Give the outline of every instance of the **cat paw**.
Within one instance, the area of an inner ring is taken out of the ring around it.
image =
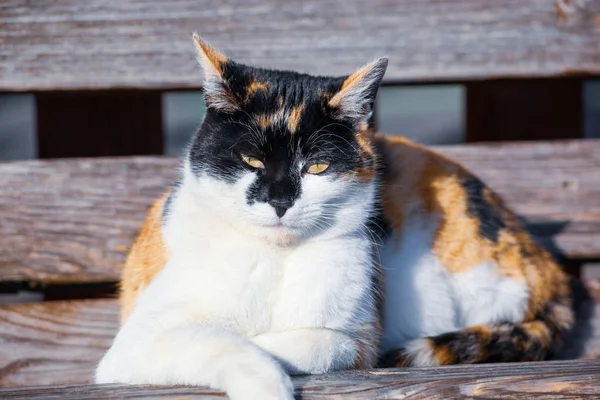
[[[293,385],[289,376],[274,362],[270,365],[261,364],[250,366],[240,366],[230,373],[227,381],[226,390],[229,397],[233,400],[252,400],[256,399],[267,400],[294,400],[294,392]]]

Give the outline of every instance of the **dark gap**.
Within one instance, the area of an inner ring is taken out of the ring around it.
[[[555,76],[531,78],[529,77],[485,77],[469,79],[453,79],[437,80],[429,79],[404,81],[400,80],[395,81],[391,80],[384,81],[381,86],[403,86],[407,87],[414,86],[445,85],[457,85],[455,84],[467,85],[472,83],[487,82],[552,82],[557,80],[564,81],[578,81],[584,79],[592,79],[596,77],[593,75],[587,74],[582,76],[574,75]]]
[[[105,91],[41,92],[36,94],[38,153],[39,158],[57,158],[140,155],[157,155],[163,153],[162,112],[162,91],[156,90],[137,91],[115,90]]]
[[[2,282],[0,285],[0,296],[4,298],[0,304],[7,304],[28,301],[20,299],[34,298],[40,295],[41,299],[32,301],[69,300],[94,299],[104,298],[107,299],[117,298],[118,294],[118,282],[105,282],[73,284],[42,284],[34,282]]]

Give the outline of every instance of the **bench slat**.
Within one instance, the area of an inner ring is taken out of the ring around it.
[[[600,395],[600,360],[578,360],[558,362],[461,366],[440,368],[352,371],[323,375],[293,378],[295,390],[306,400],[338,398],[361,400],[400,398],[436,400],[445,400],[451,398],[466,398],[554,399],[569,399]],[[223,399],[223,394],[204,388],[176,387],[159,387],[116,385],[74,385],[67,386],[0,389],[0,396],[4,399],[59,399],[66,398],[89,399],[132,398],[155,399],[177,398],[194,399]]]
[[[392,56],[385,82],[448,80],[469,80],[496,77],[537,77],[600,74],[600,31],[593,22],[600,9],[600,0],[576,2],[543,0],[495,0],[482,3],[469,0],[377,1],[347,0],[343,5],[333,0],[255,0],[147,1],[107,2],[103,0],[63,0],[50,3],[17,0],[0,7],[0,91],[22,91],[124,88],[179,88],[200,86],[200,74],[190,36],[192,31],[198,31],[214,44],[236,59],[258,65],[331,75],[346,74],[375,57],[386,55]]]
[[[118,327],[118,306],[116,300],[83,300],[79,301],[58,301],[0,306],[0,387],[7,387],[37,385],[60,385],[89,383],[94,369],[104,352],[109,347]],[[564,358],[580,357],[583,353],[588,358],[600,358],[600,279],[590,279],[585,282],[591,297],[576,301],[579,318],[577,334],[567,341],[568,347]],[[486,371],[496,371],[494,366],[479,365],[474,367],[460,367],[470,379],[476,374],[486,375]],[[501,371],[512,374],[521,370],[534,370],[529,366],[523,367],[519,364],[513,364],[509,367],[496,367]],[[0,392],[0,398],[6,398],[6,392]],[[600,364],[595,364],[599,374]],[[448,371],[439,369],[442,375]],[[562,367],[555,370],[565,372]]]
[[[60,384],[81,384],[90,383],[95,367],[104,353],[110,345],[118,328],[118,303],[114,300],[83,300],[79,301],[66,301],[46,302],[0,306],[0,387]]]
[[[126,157],[118,158],[78,159],[0,163],[0,282],[68,283],[113,282],[119,279],[120,267],[152,201],[176,179],[178,160],[162,157]],[[493,188],[503,194],[510,205],[530,220],[532,229],[543,241],[572,258],[587,259],[600,258],[600,140],[490,145],[475,145],[438,147],[441,152],[460,161],[483,178]]]

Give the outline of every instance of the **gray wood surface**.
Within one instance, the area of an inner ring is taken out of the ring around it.
[[[123,157],[118,158],[76,159],[0,163],[0,282],[68,283],[117,281],[122,262],[139,229],[151,202],[176,179],[178,161],[172,158],[156,157]],[[511,206],[530,221],[532,229],[552,249],[573,258],[586,259],[600,258],[600,140],[524,143],[438,147],[440,151],[462,162],[504,196]]]
[[[36,385],[90,383],[95,367],[104,353],[108,348],[118,329],[118,306],[116,300],[83,300],[79,301],[65,301],[30,303],[0,306],[0,387]]]
[[[323,375],[294,377],[295,397],[302,400],[335,399],[369,400],[376,399],[413,399],[442,400],[459,398],[480,399],[538,399],[542,400],[598,398],[600,394],[600,360],[580,360],[576,361],[462,366],[438,368],[349,371]],[[223,398],[223,394],[205,388],[128,386],[124,385],[74,385],[61,386],[0,389],[0,399],[128,399],[132,398],[155,399],[208,399]]]
[[[200,86],[200,74],[190,36],[195,30],[233,58],[256,65],[324,74],[346,74],[375,57],[387,54],[391,58],[385,82],[445,80],[467,80],[498,77],[534,77],[600,74],[600,32],[598,20],[600,0],[505,0],[483,1],[461,0],[376,0],[372,1],[352,0],[198,0],[148,1],[58,0],[50,2],[15,1],[0,2],[0,91],[28,91],[66,89],[149,88],[196,88]]]

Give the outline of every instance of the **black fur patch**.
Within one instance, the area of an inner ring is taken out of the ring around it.
[[[464,179],[461,183],[467,194],[468,202],[468,213],[479,221],[480,234],[484,237],[494,242],[498,241],[499,234],[502,229],[506,228],[506,224],[497,206],[488,203],[484,196],[485,184],[479,179],[475,177]]]
[[[479,355],[481,351],[481,337],[476,332],[470,331],[458,331],[444,334],[431,338],[433,341],[436,348],[439,347],[447,346],[454,355],[455,357],[455,363],[472,363]]]
[[[500,325],[501,329],[494,326],[491,334],[489,343],[485,346],[486,362],[505,362],[524,361],[531,356],[527,354],[527,348],[531,341],[530,337],[524,328],[519,325],[507,323]]]

